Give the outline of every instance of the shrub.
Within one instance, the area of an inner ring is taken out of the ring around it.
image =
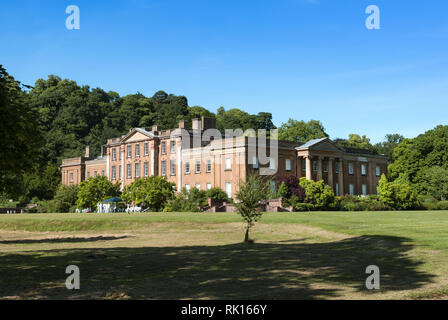
[[[420,204],[421,202],[422,209],[431,210],[439,210],[438,206],[438,202],[434,197],[426,195],[421,195],[418,197]]]
[[[379,194],[379,199],[385,204],[395,209],[400,210],[413,209],[417,209],[421,207],[416,191],[408,183],[400,182],[389,182],[384,174],[383,174],[379,182],[378,190]]]
[[[306,197],[305,198],[305,202],[313,204],[316,209],[330,209],[336,207],[336,202],[334,193],[333,189],[329,186],[324,184],[323,180],[318,181],[308,180],[303,176],[300,180],[300,185],[304,188]]]
[[[292,198],[290,197],[295,196],[300,200],[298,201],[303,202],[305,199],[305,192],[304,188],[300,185],[300,181],[298,177],[292,174],[281,174],[277,176],[276,175],[275,184],[276,182],[276,187],[280,190],[282,184],[283,182],[286,187],[286,193],[281,197]]]
[[[165,177],[153,176],[144,178],[136,178],[130,185],[126,186],[123,192],[123,200],[129,203],[132,202],[138,205],[147,206],[151,207],[151,211],[160,211],[164,207],[168,200],[174,199],[175,184],[167,181]]]
[[[313,204],[309,203],[301,203],[299,202],[294,205],[295,210],[301,212],[307,211],[311,211],[315,210],[315,208]]]
[[[448,201],[444,200],[446,201],[439,201],[437,207],[440,210],[448,210]]]
[[[101,175],[96,177],[92,177],[80,183],[76,203],[77,207],[81,209],[86,208],[95,208],[98,202],[108,198],[108,197],[119,196],[120,192],[120,185],[117,181],[116,185],[109,181],[107,177]]]
[[[223,202],[228,201],[227,193],[221,189],[216,187],[213,187],[206,192],[206,197],[209,198],[210,198],[217,202]]]
[[[166,212],[198,212],[202,211],[207,204],[207,197],[206,192],[198,189],[194,188],[189,191],[184,187],[179,193],[175,195],[174,199],[170,200],[167,202],[163,211]]]

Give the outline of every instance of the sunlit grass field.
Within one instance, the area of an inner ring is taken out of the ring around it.
[[[244,225],[237,213],[220,213],[48,214],[0,214],[0,298],[7,299],[413,299],[420,298],[443,299],[448,296],[448,211],[409,211],[405,212],[336,212],[266,213],[250,233],[254,244],[243,244]],[[67,290],[65,286],[65,267],[73,263],[81,270],[81,290]],[[365,285],[367,265],[377,265],[380,269],[380,290],[367,290]]]

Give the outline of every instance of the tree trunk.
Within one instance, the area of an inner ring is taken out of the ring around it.
[[[246,227],[246,230],[244,242],[247,243],[249,242],[249,227]]]

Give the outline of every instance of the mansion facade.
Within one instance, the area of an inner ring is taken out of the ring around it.
[[[218,187],[226,191],[230,197],[235,197],[241,183],[251,174],[289,174],[317,181],[322,180],[334,190],[336,195],[359,195],[376,194],[380,175],[387,172],[387,157],[370,153],[366,150],[341,148],[328,138],[316,139],[303,143],[267,139],[265,144],[259,143],[259,139],[244,135],[223,135],[216,130],[216,119],[204,117],[192,120],[191,128],[182,119],[177,129],[163,130],[155,124],[151,129],[133,128],[127,134],[117,138],[108,139],[102,150],[100,158],[91,159],[88,146],[84,156],[62,160],[62,185],[78,184],[92,176],[105,175],[111,182],[119,182],[123,188],[131,183],[137,178],[151,176],[165,176],[167,180],[176,184],[178,190],[184,188],[189,189],[195,187],[202,190]]]

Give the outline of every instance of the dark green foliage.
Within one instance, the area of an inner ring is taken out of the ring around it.
[[[217,187],[210,188],[212,189],[207,190],[206,194],[207,198],[211,198],[212,199],[216,202],[221,202],[228,201],[227,193],[221,189]]]
[[[360,196],[353,196],[347,195],[340,198],[338,204],[339,210],[346,211],[386,211],[391,209],[390,207],[379,200],[379,196],[375,195],[368,195],[364,197]]]
[[[365,135],[361,136],[357,134],[349,134],[349,138],[347,140],[343,139],[335,139],[336,144],[341,147],[344,148],[348,148],[361,149],[368,150],[374,153],[378,152],[377,151],[375,147],[370,143],[370,139],[365,136]]]
[[[406,139],[399,144],[394,150],[393,156],[395,160],[389,167],[389,177],[392,181],[400,178],[408,180],[410,184],[414,186],[419,193],[428,193],[431,188],[427,183],[432,183],[428,175],[433,176],[433,172],[427,172],[428,168],[439,167],[444,169],[448,169],[448,126],[444,126],[440,125],[435,128],[424,133],[413,139]],[[441,169],[434,169],[439,171]]]
[[[7,73],[1,64],[0,66],[0,153],[0,192],[6,192],[14,196],[18,196],[22,191],[22,184],[19,182],[22,178],[24,172],[28,172],[33,165],[36,158],[36,152],[41,145],[41,141],[36,120],[37,114],[30,105],[29,99],[24,91],[22,91],[20,83]]]
[[[393,152],[396,147],[405,139],[402,135],[398,134],[387,134],[384,141],[380,143],[375,144],[375,148],[378,154],[385,155],[388,157],[388,161],[393,161]]]
[[[180,193],[176,194],[173,200],[168,201],[163,211],[166,212],[198,212],[202,211],[205,206],[207,206],[207,196],[205,191],[196,188],[192,188],[189,192],[186,188],[183,188]]]

